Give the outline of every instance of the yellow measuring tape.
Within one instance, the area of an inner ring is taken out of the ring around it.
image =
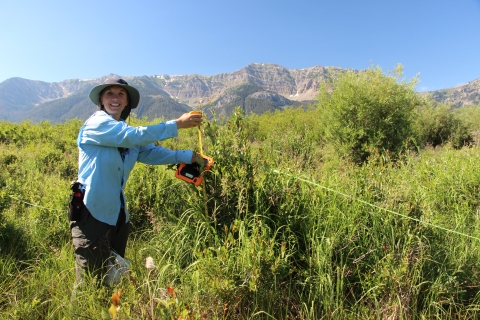
[[[206,180],[202,179],[202,187],[203,191],[204,203],[205,217],[208,218],[208,214],[207,197],[206,190],[205,181]],[[200,126],[197,127],[198,131],[199,151],[199,152],[202,157],[204,156],[203,151],[202,136]],[[202,116],[202,112],[200,111],[191,111],[190,114],[201,114]]]

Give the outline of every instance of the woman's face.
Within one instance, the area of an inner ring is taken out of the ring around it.
[[[128,97],[127,91],[123,87],[114,85],[103,90],[99,98],[100,102],[103,106],[106,112],[111,115],[114,119],[119,120],[122,112],[129,102]]]

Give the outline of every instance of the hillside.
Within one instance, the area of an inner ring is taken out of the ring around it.
[[[203,105],[211,117],[213,111],[219,116],[228,116],[236,106],[240,106],[245,112],[259,114],[284,108],[288,106],[306,106],[313,102],[319,86],[321,82],[330,80],[347,69],[317,66],[303,69],[290,69],[274,64],[258,64],[254,63],[234,72],[224,73],[211,76],[193,75],[157,75],[136,77],[119,75],[141,92],[141,100],[139,106],[134,112],[138,117],[171,119],[177,117],[182,113]],[[90,89],[115,75],[111,74],[100,78],[83,80],[79,79],[66,80],[56,83],[50,83],[19,78],[12,78],[0,83],[0,120],[19,122],[26,120],[37,122],[41,121],[60,122],[73,118],[86,119],[96,108],[87,97]],[[478,104],[480,100],[480,78],[463,86],[426,93],[431,95],[434,100],[451,104],[456,107],[472,104]]]
[[[435,91],[429,93],[433,99],[437,101],[446,103],[453,106],[457,108],[466,105],[476,105],[480,104],[480,78],[479,78],[464,85],[452,88],[439,90]]]

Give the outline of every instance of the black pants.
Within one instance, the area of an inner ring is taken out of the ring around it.
[[[111,255],[111,249],[124,258],[124,256],[128,237],[130,229],[130,222],[125,222],[126,218],[125,211],[121,209],[116,227],[99,221],[92,216],[85,206],[81,212],[78,221],[71,221],[70,226],[72,234],[72,240],[74,247],[74,254],[76,262],[75,271],[76,269],[76,280],[78,284],[83,283],[85,274],[88,273],[102,279],[106,272],[105,264]]]

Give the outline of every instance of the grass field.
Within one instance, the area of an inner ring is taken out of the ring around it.
[[[321,134],[313,123],[312,110],[287,110],[266,117],[233,115],[225,124],[208,121],[202,128],[204,153],[216,159],[214,168],[205,175],[205,190],[175,179],[173,168],[138,164],[131,176],[126,191],[133,229],[125,256],[132,262],[129,275],[114,289],[92,283],[72,297],[74,260],[66,211],[70,182],[76,178],[77,153],[75,139],[82,122],[74,120],[62,124],[0,123],[0,319],[109,319],[113,294],[121,290],[116,319],[477,319],[480,314],[480,227],[480,149],[474,145],[456,150],[446,145],[406,153],[394,160],[384,154],[372,155],[364,165],[356,165],[336,155],[332,147],[319,142]],[[196,129],[185,130],[180,137],[161,143],[167,147],[185,149],[198,148]],[[146,257],[153,258],[156,268],[146,269]],[[132,125],[149,123],[143,120],[132,119]]]

